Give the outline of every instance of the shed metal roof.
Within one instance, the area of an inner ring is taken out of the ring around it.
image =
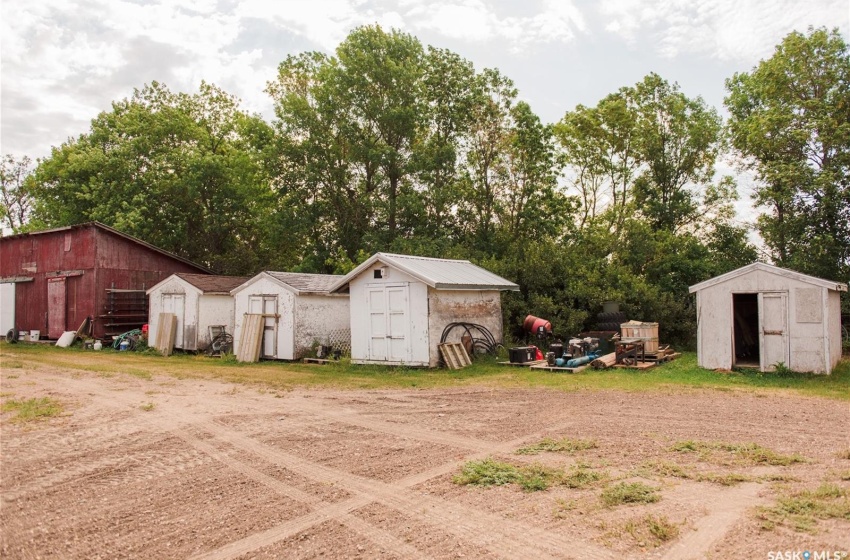
[[[760,262],[756,262],[702,282],[689,287],[689,292],[693,293],[747,274],[754,271],[762,271],[833,290],[846,292],[848,288],[847,284],[826,280],[787,269]]]
[[[438,289],[477,290],[504,290],[519,291],[518,285],[466,260],[441,259],[417,256],[382,253],[376,253],[329,288],[335,292],[344,289],[350,281],[377,262],[393,267],[414,277],[433,288]]]
[[[285,272],[265,271],[266,274],[286,284],[295,290],[298,294],[314,293],[318,294],[325,293],[329,293],[331,287],[343,276],[339,275],[318,274]]]

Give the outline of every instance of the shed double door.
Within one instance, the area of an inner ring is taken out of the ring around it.
[[[387,284],[367,287],[367,292],[369,315],[369,361],[409,362],[411,354],[410,341],[410,321],[409,288],[407,284]]]
[[[277,333],[276,329],[278,320],[278,305],[277,296],[271,295],[255,295],[249,297],[249,313],[254,314],[263,315],[263,327],[262,336],[261,357],[270,358],[277,358]]]
[[[773,371],[780,362],[789,368],[789,348],[788,325],[787,292],[764,292],[759,294],[759,313],[761,357],[761,371]]]

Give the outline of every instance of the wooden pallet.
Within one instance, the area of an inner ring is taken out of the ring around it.
[[[547,363],[542,365],[535,365],[530,368],[536,370],[551,371],[549,372],[576,373],[581,372],[589,367],[589,364],[583,365],[576,368],[571,368],[555,366],[549,366]]]
[[[657,362],[640,361],[635,364],[631,365],[621,364],[617,364],[613,367],[617,368],[630,369],[644,370],[649,369],[656,366]]]
[[[676,359],[680,357],[681,353],[668,352],[664,354],[652,355],[648,354],[644,357],[644,361],[649,362],[663,363],[671,361]]]
[[[444,362],[448,368],[454,370],[461,369],[472,364],[470,357],[461,343],[454,342],[456,343],[444,343],[437,345],[442,355]]]
[[[517,367],[531,367],[543,364],[547,364],[546,360],[537,360],[539,361],[534,361],[522,363],[516,363],[505,361],[498,362],[499,365],[503,365]]]

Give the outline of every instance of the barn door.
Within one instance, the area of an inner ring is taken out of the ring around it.
[[[386,285],[367,288],[370,333],[369,360],[402,362],[410,360],[409,313],[408,285]]]
[[[48,337],[52,339],[57,339],[61,337],[65,330],[66,326],[66,277],[48,278]]]
[[[261,352],[261,357],[272,358],[276,358],[276,342],[277,340],[276,331],[278,311],[277,297],[268,295],[249,296],[249,313],[254,314],[260,314],[264,315],[264,321]]]
[[[761,352],[761,371],[773,371],[779,362],[789,367],[789,343],[787,323],[787,294],[783,292],[759,293],[759,313]]]
[[[167,313],[171,313],[175,315],[177,319],[174,346],[176,348],[184,348],[184,324],[185,298],[185,294],[162,294],[162,312]]]

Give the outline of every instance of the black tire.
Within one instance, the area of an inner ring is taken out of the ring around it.
[[[18,332],[17,330],[13,328],[14,329],[9,329],[9,330],[6,334],[6,341],[10,343],[16,343],[18,340]]]

